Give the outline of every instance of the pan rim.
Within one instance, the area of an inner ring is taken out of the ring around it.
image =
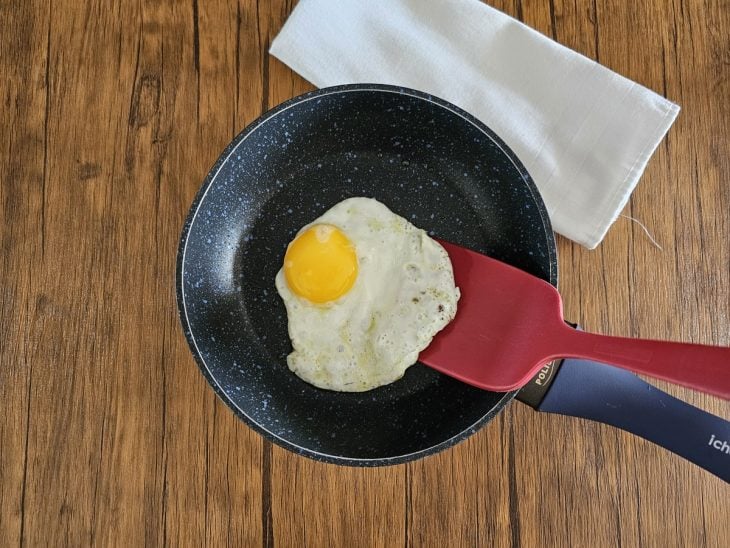
[[[557,248],[547,211],[538,190],[526,169],[505,143],[488,127],[473,116],[449,102],[429,94],[409,88],[380,84],[359,83],[321,88],[292,98],[264,113],[238,133],[223,151],[208,172],[190,207],[181,231],[176,263],[176,291],[179,319],[189,347],[200,370],[219,398],[241,419],[251,428],[269,440],[284,448],[316,460],[342,465],[359,466],[377,466],[392,465],[412,461],[442,451],[469,437],[489,422],[514,398],[518,391],[505,392],[489,411],[468,427],[451,437],[432,446],[412,452],[388,457],[362,458],[333,455],[302,447],[271,432],[251,418],[227,394],[213,374],[202,355],[192,331],[185,299],[184,268],[189,234],[207,195],[220,172],[241,144],[257,130],[290,108],[325,96],[356,92],[368,92],[389,93],[408,96],[423,100],[445,109],[465,120],[490,139],[511,162],[527,187],[540,215],[548,249],[549,282],[557,286]]]

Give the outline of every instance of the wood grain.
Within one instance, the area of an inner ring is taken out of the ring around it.
[[[354,469],[316,463],[275,447],[247,428],[216,398],[196,368],[178,326],[173,283],[177,239],[185,214],[204,175],[229,140],[264,110],[313,87],[266,52],[293,7],[293,1],[214,0],[115,2],[28,1],[0,3],[0,254],[0,545],[467,546],[727,546],[728,486],[711,475],[642,440],[611,428],[576,419],[538,414],[517,403],[477,434],[455,448],[418,462],[381,469]],[[638,224],[620,217],[601,246],[592,252],[559,238],[561,285],[568,317],[589,329],[608,333],[730,345],[730,101],[730,11],[726,2],[599,0],[496,0],[490,3],[560,42],[681,104],[684,110],[655,154],[624,213],[645,223],[663,249],[654,246]],[[662,383],[667,391],[730,420],[727,403]]]

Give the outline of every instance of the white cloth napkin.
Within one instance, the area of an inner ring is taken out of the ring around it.
[[[680,107],[653,92],[564,47],[510,17],[476,0],[301,0],[270,48],[271,53],[318,87],[350,83],[385,83],[417,89],[447,100],[468,111],[496,132],[520,158],[539,188],[556,231],[588,247],[595,248],[624,207],[652,153],[677,116]]]

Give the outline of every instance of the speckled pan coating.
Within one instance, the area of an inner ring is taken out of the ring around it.
[[[203,374],[223,401],[251,427],[281,446],[314,459],[348,465],[370,466],[400,463],[428,455],[463,440],[493,418],[515,395],[480,391],[417,364],[399,382],[364,393],[338,393],[313,388],[288,370],[285,358],[290,351],[285,310],[273,284],[287,245],[298,229],[341,200],[354,196],[373,197],[435,236],[479,250],[555,283],[557,279],[555,245],[546,210],[527,172],[502,141],[476,119],[447,102],[413,90],[380,85],[359,84],[322,89],[295,98],[266,113],[237,136],[214,165],[194,201],[182,232],[177,261],[177,295],[181,321],[187,340]]]

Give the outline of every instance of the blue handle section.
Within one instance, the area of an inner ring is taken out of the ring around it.
[[[630,372],[606,365],[585,360],[565,359],[551,387],[538,408],[542,411],[584,418],[611,425],[644,438],[681,456],[730,483],[730,422],[677,399],[645,382]]]

